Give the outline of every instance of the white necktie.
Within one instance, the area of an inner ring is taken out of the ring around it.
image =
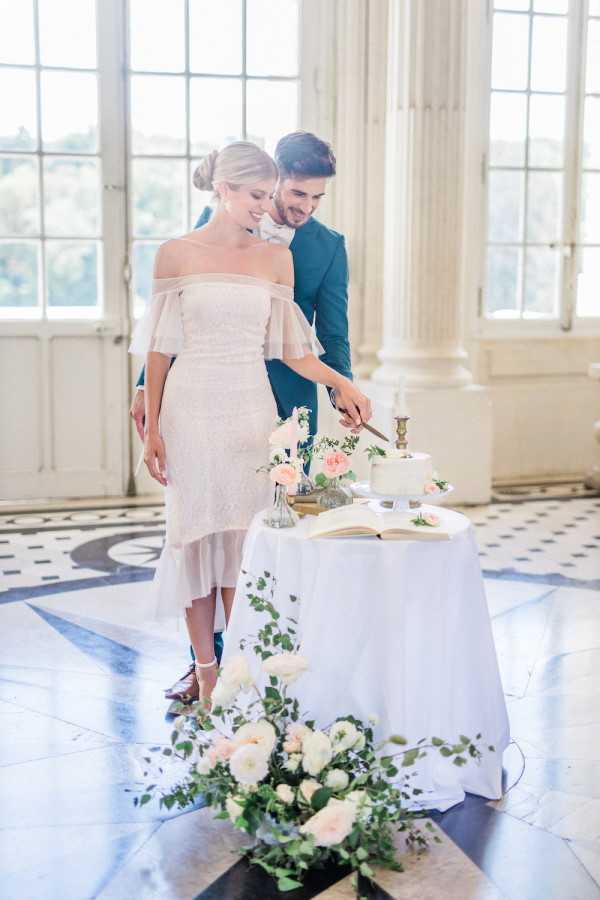
[[[262,218],[259,224],[258,235],[261,240],[272,243],[278,243],[289,247],[295,234],[295,230],[285,224],[281,225],[275,222],[267,212]]]

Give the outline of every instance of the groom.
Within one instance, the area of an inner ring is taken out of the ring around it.
[[[309,322],[315,326],[316,335],[326,351],[319,359],[345,377],[352,378],[347,316],[348,263],[343,236],[322,224],[312,217],[325,193],[329,179],[336,173],[336,160],[329,144],[308,132],[298,131],[280,138],[274,153],[280,176],[271,207],[259,224],[257,234],[262,240],[285,244],[292,252],[295,277],[294,298]],[[294,372],[280,360],[269,360],[266,364],[279,415],[287,419],[295,407],[305,406],[311,409],[310,434],[317,432],[317,386]],[[184,695],[194,700],[198,696],[193,666],[165,695],[167,699],[181,699]],[[144,434],[144,368],[137,382],[138,389],[130,411],[142,441]],[[194,227],[199,228],[209,220],[212,210],[207,206]],[[340,411],[342,424],[352,429],[356,421],[344,411]],[[328,391],[332,402],[336,407],[335,390]]]

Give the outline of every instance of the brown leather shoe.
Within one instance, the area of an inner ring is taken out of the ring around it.
[[[196,702],[199,697],[199,687],[195,672],[194,664],[192,663],[184,675],[170,688],[165,691],[165,699],[176,700],[186,703]]]

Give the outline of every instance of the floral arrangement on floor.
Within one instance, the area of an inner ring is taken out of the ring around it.
[[[160,806],[184,808],[202,798],[218,815],[248,836],[248,846],[242,851],[250,864],[258,865],[276,880],[280,892],[299,888],[307,871],[334,863],[370,880],[376,866],[401,870],[394,843],[394,832],[404,832],[409,847],[426,848],[428,836],[418,824],[418,815],[404,806],[423,792],[411,785],[410,768],[431,749],[461,766],[482,756],[476,743],[464,735],[454,744],[435,736],[410,748],[400,735],[376,745],[374,738],[375,716],[366,724],[351,716],[342,716],[323,729],[303,717],[297,701],[288,690],[310,665],[299,651],[294,619],[284,623],[272,602],[275,581],[266,571],[263,577],[247,582],[249,604],[264,617],[257,636],[241,642],[240,650],[250,646],[260,661],[264,690],[257,686],[245,655],[230,656],[218,675],[210,714],[199,703],[192,706],[188,715],[176,718],[169,748],[151,748],[155,752],[183,758],[190,767],[184,780],[160,796]],[[152,784],[134,801],[142,805],[149,802],[158,788]],[[388,743],[392,752],[382,753]],[[434,830],[428,821],[424,829]]]

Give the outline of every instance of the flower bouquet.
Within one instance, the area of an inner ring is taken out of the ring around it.
[[[373,731],[376,716],[365,723],[352,716],[342,716],[324,728],[303,717],[297,698],[290,694],[290,687],[310,665],[299,651],[294,619],[284,625],[272,601],[274,581],[266,571],[263,577],[247,581],[248,601],[261,617],[262,624],[256,637],[241,641],[240,650],[252,646],[261,668],[258,684],[244,655],[230,657],[222,668],[212,697],[213,707],[209,714],[199,702],[175,721],[170,747],[151,750],[185,759],[189,768],[183,781],[161,794],[160,806],[183,808],[201,799],[249,838],[243,852],[249,864],[257,865],[275,879],[280,892],[299,888],[307,871],[333,864],[371,880],[375,866],[401,870],[394,843],[394,832],[404,832],[408,847],[425,848],[428,836],[418,824],[418,814],[405,808],[423,792],[411,784],[410,768],[431,749],[461,766],[482,756],[477,744],[464,735],[455,744],[436,737],[409,747],[401,735],[376,744]],[[134,801],[142,805],[150,801],[158,785],[151,785]],[[389,743],[393,749],[387,755],[382,751]],[[434,830],[428,821],[424,829]]]
[[[256,471],[268,473],[275,486],[274,505],[265,518],[265,524],[276,528],[291,527],[297,523],[298,518],[287,502],[288,495],[295,495],[299,490],[304,493],[303,483],[306,478],[303,467],[304,463],[304,454],[299,451],[299,444],[308,438],[308,422],[310,411],[302,407],[298,409],[294,408],[292,416],[287,420],[279,420],[276,428],[270,436],[269,441],[271,448],[269,463]]]
[[[315,477],[315,485],[324,490],[319,499],[320,505],[325,508],[333,508],[352,503],[352,494],[346,486],[346,482],[355,480],[356,476],[351,468],[351,457],[360,439],[358,435],[348,435],[342,440],[325,436],[317,437],[311,449],[311,457],[320,460],[321,470]]]

